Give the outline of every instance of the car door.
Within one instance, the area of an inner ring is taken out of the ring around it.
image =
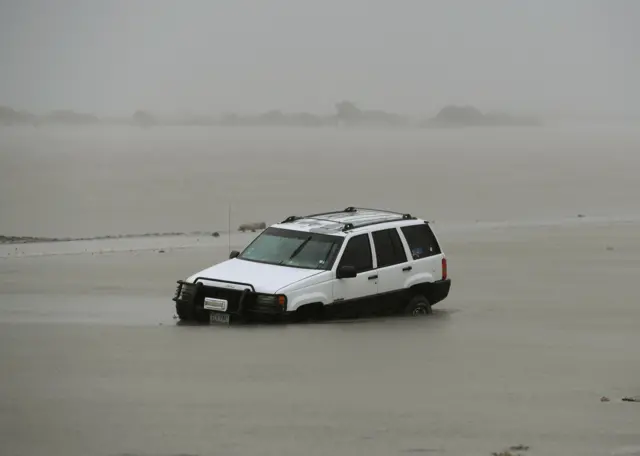
[[[376,271],[378,276],[378,292],[385,306],[390,303],[392,303],[403,294],[405,281],[410,273],[411,269],[405,248],[402,242],[397,228],[390,228],[371,232],[374,244],[377,267]]]
[[[354,266],[357,273],[356,277],[338,279],[334,277],[333,284],[333,299],[335,304],[343,304],[349,307],[358,307],[365,304],[366,301],[377,294],[377,282],[375,278],[376,274],[374,268],[371,241],[369,234],[365,233],[351,237],[348,241],[341,257],[336,263],[334,267],[334,275],[339,266],[346,265]]]

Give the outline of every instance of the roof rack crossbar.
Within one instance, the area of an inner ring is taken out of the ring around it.
[[[340,214],[346,212],[343,210],[338,210],[334,211],[324,212],[320,213],[310,214],[306,216],[305,217],[305,218],[321,216],[327,215]]]
[[[299,216],[293,215],[288,217],[282,222],[280,223],[287,223],[295,221],[300,219],[307,218],[316,218],[320,216],[331,215],[336,214],[340,214],[346,212],[343,210],[335,210],[337,211],[332,211],[326,212],[316,213],[303,216]],[[326,220],[336,223],[343,223],[333,220]]]
[[[288,223],[293,222],[298,220],[307,219],[322,221],[338,224],[346,226],[352,226],[351,223],[338,220],[331,219],[319,217],[319,215],[328,215],[331,213],[320,214],[303,216],[290,216],[285,219],[280,223]],[[341,213],[344,211],[337,211],[336,213]]]
[[[364,211],[368,211],[384,213],[401,215],[405,215],[405,213],[398,212],[389,210],[374,208],[358,207],[350,206],[346,208],[341,212],[356,212],[360,210]]]
[[[408,213],[404,213],[386,210],[371,208],[366,208],[350,206],[343,210],[319,213],[302,216],[293,215],[288,217],[280,223],[288,223],[303,219],[310,219],[328,222],[343,225],[342,231],[346,231],[382,223],[386,223],[401,220],[413,220],[417,218]],[[321,217],[324,216],[336,214],[357,212],[359,210],[375,212],[399,216],[397,218],[377,220],[362,223],[355,225],[351,222],[347,222]]]
[[[311,215],[312,216],[306,216],[302,218],[309,219],[323,221],[332,223],[346,225],[344,226],[350,225],[350,223],[337,220],[329,219]]]
[[[355,225],[352,223],[347,223],[345,227],[341,230],[345,232],[351,230],[374,225],[379,224],[394,222],[402,220],[413,220],[417,218],[410,216],[406,217],[403,213],[403,216],[398,218],[392,219],[387,219],[377,220],[360,224]]]

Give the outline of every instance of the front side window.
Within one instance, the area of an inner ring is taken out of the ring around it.
[[[368,271],[373,269],[372,251],[368,234],[361,234],[353,237],[349,240],[340,261],[341,266],[346,265],[355,267],[357,273]]]
[[[258,236],[237,258],[249,261],[309,269],[319,269],[323,270],[330,269],[334,261],[338,251],[343,241],[343,237],[283,229],[270,227]]]

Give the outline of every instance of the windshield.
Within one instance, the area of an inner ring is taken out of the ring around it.
[[[343,237],[323,234],[296,231],[276,228],[268,228],[255,239],[237,258],[257,262],[309,269],[330,269],[343,241]]]

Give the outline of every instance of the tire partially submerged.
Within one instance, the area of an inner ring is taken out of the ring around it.
[[[407,305],[404,310],[404,314],[410,316],[417,317],[427,315],[432,313],[432,308],[431,304],[425,296],[421,294],[415,294],[411,299]]]

